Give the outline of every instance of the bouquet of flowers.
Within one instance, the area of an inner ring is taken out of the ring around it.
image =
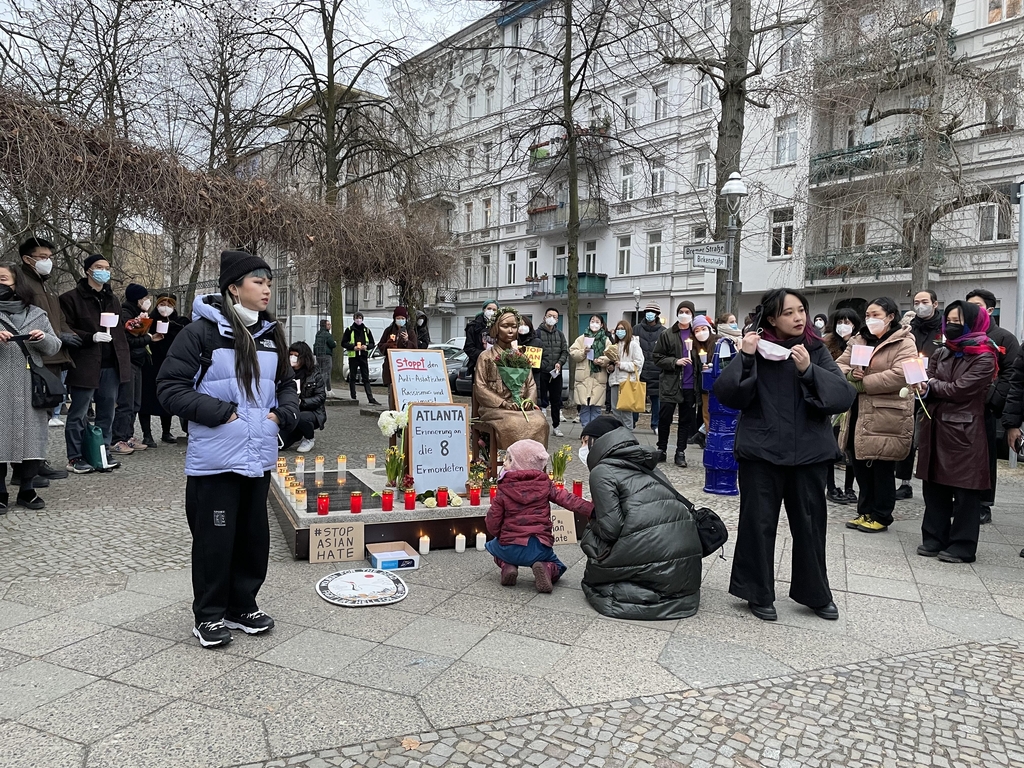
[[[385,454],[385,469],[388,487],[396,487],[399,479],[404,475],[405,465],[405,456],[401,449],[397,446],[393,446],[388,448]]]
[[[404,431],[408,424],[408,410],[398,411],[389,410],[382,413],[378,420],[378,426],[383,436],[390,438],[398,435],[396,445],[388,448],[385,454],[385,469],[388,487],[397,487],[400,479],[404,479],[406,466],[404,451]]]
[[[551,463],[553,480],[559,482],[564,482],[564,477],[567,465],[571,461],[572,453],[572,448],[568,445],[564,445],[551,456]]]
[[[403,432],[408,423],[408,410],[401,411],[387,410],[382,413],[378,420],[378,426],[383,436],[390,438],[394,436],[399,432]]]
[[[515,404],[522,412],[527,421],[530,421],[525,409],[528,404],[532,409],[534,404],[530,399],[522,397],[523,389],[532,371],[529,359],[525,354],[513,349],[509,349],[502,352],[495,360],[498,372],[502,381],[509,390]]]
[[[152,325],[153,320],[144,313],[137,317],[127,320],[124,326],[126,331],[135,336],[141,336],[147,334]]]

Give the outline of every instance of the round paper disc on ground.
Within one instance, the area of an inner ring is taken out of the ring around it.
[[[317,582],[316,591],[321,597],[329,602],[346,607],[361,607],[396,603],[404,599],[408,593],[407,585],[400,577],[388,571],[369,568],[359,568],[332,573]]]

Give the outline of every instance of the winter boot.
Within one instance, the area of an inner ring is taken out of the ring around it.
[[[543,562],[538,562],[533,564],[532,569],[535,579],[535,584],[536,590],[540,593],[551,593],[553,588],[552,583],[552,574],[549,566],[554,564]]]
[[[500,582],[502,586],[516,586],[518,575],[518,567],[504,562],[494,556],[494,561],[501,571],[501,577]]]

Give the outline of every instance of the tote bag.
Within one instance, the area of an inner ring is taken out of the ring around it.
[[[646,383],[639,381],[639,375],[635,373],[627,375],[627,379],[620,383],[616,409],[627,412],[644,413],[646,409]],[[634,374],[638,377],[633,379]]]

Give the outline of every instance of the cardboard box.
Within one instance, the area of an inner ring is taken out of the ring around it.
[[[372,567],[381,570],[414,570],[419,568],[420,554],[405,542],[382,542],[384,543],[366,545],[367,557]]]

